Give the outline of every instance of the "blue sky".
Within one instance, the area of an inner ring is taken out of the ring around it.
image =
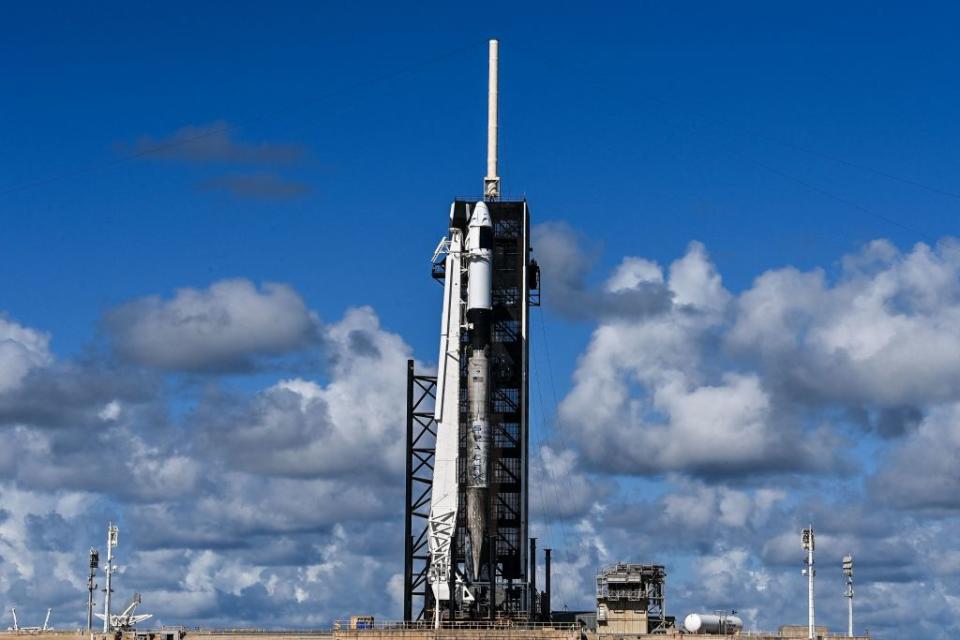
[[[91,172],[3,195],[18,232],[4,237],[16,284],[4,297],[23,319],[56,329],[58,349],[75,352],[104,304],[201,280],[236,275],[297,283],[322,313],[336,314],[346,304],[372,303],[420,349],[431,343],[433,330],[406,300],[431,291],[416,258],[432,251],[438,216],[452,195],[474,193],[483,167],[483,41],[493,33],[503,39],[503,168],[505,191],[527,195],[538,218],[567,220],[602,244],[607,263],[631,251],[668,261],[693,237],[706,242],[731,285],[743,287],[765,267],[825,265],[861,242],[883,235],[904,246],[948,233],[955,201],[789,148],[794,144],[949,191],[958,94],[952,83],[950,15],[875,3],[792,7],[748,3],[732,6],[639,4],[591,10],[578,5],[499,7],[477,13],[441,6],[348,8],[344,6],[175,6],[157,13],[119,3],[99,10],[53,5],[12,8],[6,40],[3,187],[14,188],[93,165]],[[139,160],[105,168],[117,159],[116,147],[148,135],[160,139],[183,127],[220,121],[237,124],[237,138],[302,143],[311,157],[289,173],[311,187],[310,195],[284,203],[232,200],[193,188],[210,170]],[[407,253],[396,279],[375,278],[357,264],[398,245]],[[910,232],[807,188],[800,179],[910,227]],[[51,282],[63,284],[55,296],[63,311],[51,309]],[[337,268],[341,278],[311,277]],[[786,180],[761,164],[795,177]]]
[[[235,533],[232,539],[123,538],[142,555],[136,572],[159,613],[212,625],[262,599],[283,617],[312,604],[316,623],[351,611],[322,589],[305,598],[257,588],[272,575],[293,584],[298,565],[328,566],[323,549],[336,549],[353,576],[371,557],[389,565],[392,555],[350,539],[357,526],[393,531],[390,517],[375,517],[377,493],[392,508],[389,479],[353,479],[368,491],[354,515],[269,528],[203,510],[210,495],[241,508],[244,484],[262,475],[283,491],[342,490],[342,470],[320,464],[290,478],[285,453],[269,464],[254,463],[238,443],[223,460],[205,458],[208,445],[225,436],[220,412],[250,427],[249,445],[300,398],[295,439],[349,455],[355,440],[323,440],[338,429],[338,393],[361,371],[352,330],[379,346],[378,376],[411,354],[428,367],[435,357],[440,291],[427,272],[452,197],[478,194],[484,168],[486,39],[501,38],[501,173],[506,194],[528,197],[537,227],[533,251],[544,258],[544,305],[532,323],[542,401],[533,406],[545,468],[568,469],[554,484],[585,499],[561,513],[544,508],[540,525],[558,547],[571,545],[569,595],[579,575],[587,604],[594,563],[620,558],[674,563],[677,601],[692,608],[766,606],[751,622],[768,628],[803,617],[783,599],[745,590],[740,600],[718,601],[718,594],[746,579],[802,588],[780,549],[794,522],[817,514],[836,541],[885,554],[926,539],[940,560],[903,552],[901,575],[875,574],[864,596],[872,629],[902,630],[911,617],[884,608],[898,584],[932,593],[921,608],[933,629],[960,595],[959,567],[949,536],[956,530],[956,481],[947,464],[948,485],[896,476],[917,452],[950,451],[956,395],[951,365],[956,274],[953,244],[957,203],[956,9],[944,3],[636,3],[591,6],[569,3],[417,4],[227,3],[89,6],[33,3],[6,8],[0,59],[0,211],[1,305],[11,360],[3,427],[24,451],[47,451],[53,467],[84,437],[123,448],[141,468],[180,460],[182,486],[141,486],[125,494],[82,477],[28,474],[10,460],[0,497],[10,551],[29,528],[81,527],[98,536],[104,517],[173,514]],[[662,449],[655,465],[634,454],[606,469],[590,446],[622,432],[696,438],[689,422],[718,415],[724,394],[744,403],[729,409],[763,445],[722,468]],[[40,597],[68,600],[70,589],[38,594],[29,571],[1,553],[5,603],[41,611]],[[209,318],[225,309],[244,318],[214,347],[170,327],[189,309]],[[280,570],[250,568],[235,541],[273,531]],[[625,394],[610,401],[610,421],[584,426],[591,381],[605,376]],[[189,582],[150,581],[158,553],[191,567]],[[54,402],[50,389],[69,389],[76,413],[53,418],[22,407]],[[369,433],[390,435],[396,402],[385,386]],[[672,519],[685,505],[710,503],[718,512],[702,521]],[[675,302],[656,313],[602,310],[643,307],[656,288]],[[85,548],[95,540],[53,540],[38,555]],[[397,566],[362,575],[385,595]],[[814,444],[791,459],[773,456],[795,436]],[[649,336],[681,327],[676,350]],[[831,519],[894,504],[853,524]],[[283,319],[275,333],[254,321],[259,312]],[[571,300],[594,301],[597,310],[571,314]],[[629,512],[661,513],[656,523],[629,520]],[[609,528],[601,551],[590,526]],[[904,541],[879,534],[886,526],[901,529]],[[763,301],[788,311],[766,318]],[[396,615],[395,605],[376,604],[378,614]],[[618,294],[612,281],[637,276]],[[784,467],[756,471],[762,458]]]

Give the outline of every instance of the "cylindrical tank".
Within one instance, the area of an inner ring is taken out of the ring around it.
[[[721,634],[732,635],[737,633],[743,629],[743,622],[739,617],[732,615],[700,614],[693,613],[685,617],[683,625],[685,630],[690,633],[707,634]]]

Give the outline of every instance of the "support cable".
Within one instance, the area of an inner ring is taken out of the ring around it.
[[[542,307],[538,315],[540,319],[541,338],[547,363],[548,378],[554,403],[554,414],[557,426],[552,432],[560,441],[561,446],[566,450],[574,451],[567,440],[561,424],[559,409],[559,397],[557,393],[550,352],[545,319],[545,311]],[[570,540],[571,535],[562,518],[558,522],[566,547],[565,551],[568,556],[572,552],[573,546]],[[567,487],[568,495],[573,495],[573,488],[569,478],[565,476]],[[559,482],[553,477],[555,491],[559,492]],[[560,497],[558,492],[557,499],[559,504]],[[564,600],[563,604],[565,608],[567,604]]]
[[[807,190],[828,198],[853,209],[922,238],[934,246],[938,240],[928,233],[899,221],[893,218],[878,212],[852,199],[848,198],[808,180],[794,175],[740,151],[735,151],[725,147],[721,147],[722,151],[731,156],[737,157],[785,180],[793,182]],[[696,123],[685,122],[686,126],[691,133],[695,133],[698,127]],[[950,192],[937,192],[943,195],[955,195]],[[936,190],[933,187],[927,190]],[[960,197],[960,193],[955,196]]]

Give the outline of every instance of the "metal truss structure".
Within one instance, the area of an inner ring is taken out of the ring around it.
[[[430,559],[427,536],[436,434],[436,423],[434,419],[434,403],[436,396],[436,377],[416,374],[414,360],[408,360],[407,373],[405,528],[404,596],[404,621],[423,621],[426,610],[432,609],[432,596],[427,580]]]

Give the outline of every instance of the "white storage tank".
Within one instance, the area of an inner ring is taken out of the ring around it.
[[[743,627],[743,623],[741,619],[735,615],[700,614],[696,613],[691,613],[685,617],[683,624],[684,629],[690,633],[728,635],[732,635],[740,632]]]

